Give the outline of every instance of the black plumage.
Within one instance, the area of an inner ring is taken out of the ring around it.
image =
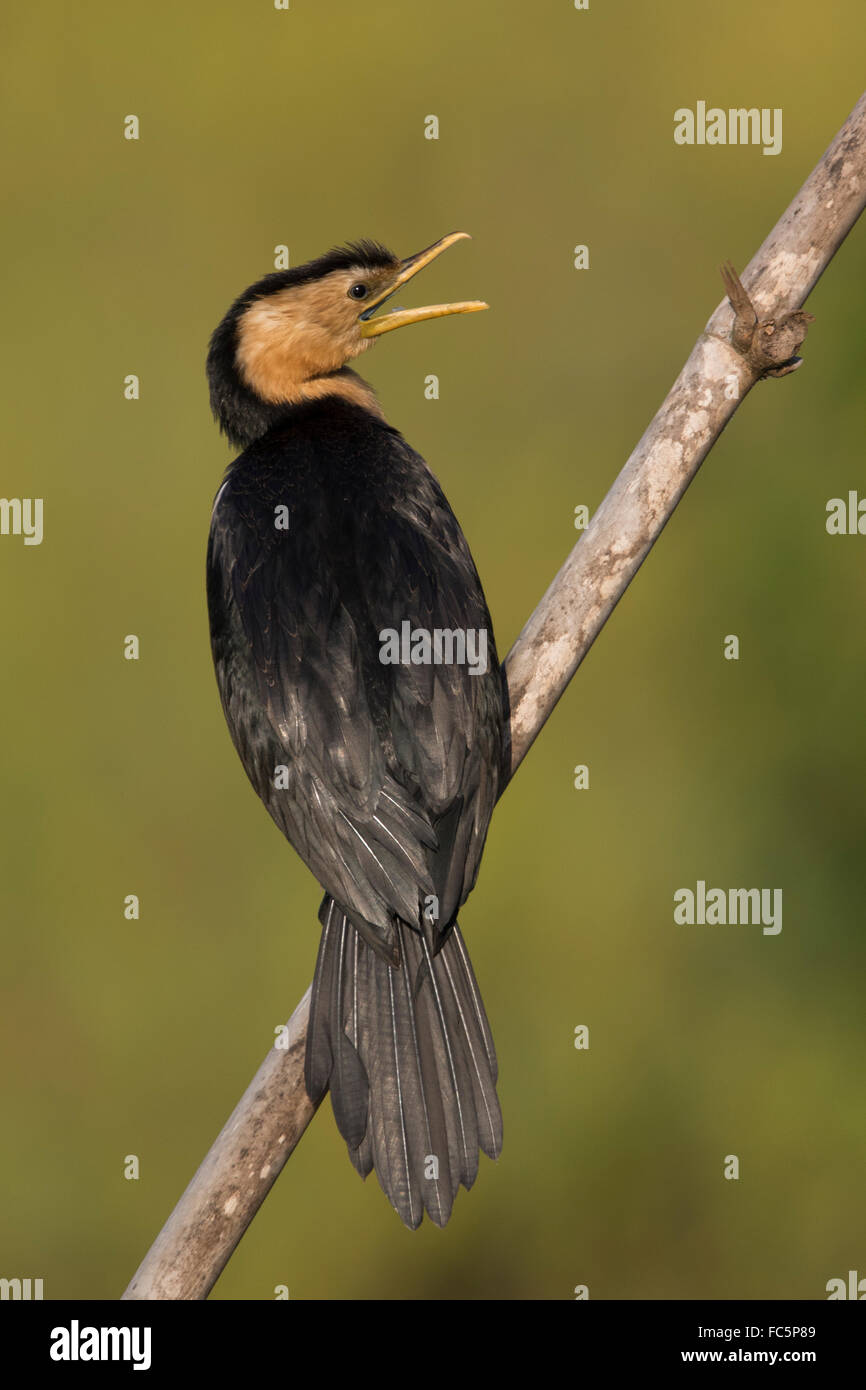
[[[291,310],[293,288],[318,281],[341,296],[335,308],[342,333],[346,273],[369,271],[380,299],[403,263],[370,242],[259,282],[238,299],[212,338],[209,368],[213,408],[228,435],[245,446],[228,470],[214,505],[206,563],[213,660],[228,727],[247,774],[271,816],[325,889],[305,1067],[306,1088],[315,1101],[330,1087],[337,1125],[362,1176],[374,1169],[405,1224],[416,1228],[425,1210],[440,1226],[448,1220],[458,1185],[470,1186],[477,1173],[479,1147],[494,1158],[502,1146],[496,1058],[483,1006],[456,918],[477,878],[481,854],[502,776],[505,694],[485,598],[466,540],[436,479],[347,368],[309,375],[288,400],[260,400],[238,366],[238,339],[245,311],[277,291]],[[486,632],[487,669],[474,675],[468,663],[384,664],[381,633],[409,621],[411,629]]]

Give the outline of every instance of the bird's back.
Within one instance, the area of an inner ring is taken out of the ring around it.
[[[326,889],[372,946],[393,957],[395,918],[431,932],[434,945],[444,936],[474,883],[500,779],[504,716],[503,683],[482,588],[465,539],[440,487],[422,460],[393,429],[363,407],[336,398],[303,404],[232,463],[215,503],[208,554],[208,593],[215,669],[229,727],[249,777],[271,815]],[[425,645],[418,633],[431,635],[430,660],[412,661]],[[435,632],[449,634],[436,649]]]

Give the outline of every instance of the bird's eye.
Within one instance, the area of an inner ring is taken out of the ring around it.
[[[364,299],[367,295],[368,291],[368,287],[362,283],[357,283],[352,285],[349,291],[349,294],[353,299],[360,300]]]

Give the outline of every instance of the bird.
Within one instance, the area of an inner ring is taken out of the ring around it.
[[[484,592],[466,539],[436,477],[384,415],[373,388],[347,364],[391,331],[416,322],[487,309],[482,300],[383,310],[386,301],[466,233],[454,232],[403,260],[371,239],[340,245],[306,264],[266,274],[236,298],[209,339],[207,372],[213,416],[238,455],[229,465],[214,501],[207,552],[207,597],[213,663],[228,730],[250,782],[276,824],[324,889],[304,1063],[305,1088],[316,1105],[330,1089],[334,1117],[354,1166],[364,1179],[373,1169],[393,1208],[411,1230],[427,1215],[440,1228],[448,1222],[459,1187],[473,1186],[481,1152],[496,1160],[503,1144],[497,1061],[490,1027],[457,917],[476,881],[493,808],[506,777],[507,693]]]

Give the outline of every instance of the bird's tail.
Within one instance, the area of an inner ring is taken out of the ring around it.
[[[398,927],[400,965],[391,965],[365,942],[337,905],[327,897],[321,914],[324,928],[314,978],[304,1077],[310,1097],[317,1102],[330,1086],[335,1117],[354,1164],[364,1178],[375,1167],[382,1188],[407,1226],[417,1228],[425,1210],[439,1227],[448,1221],[459,1184],[470,1188],[478,1172],[478,1147],[493,1159],[502,1151],[502,1120],[496,1092],[497,1064],[491,1034],[466,948],[456,923],[436,956],[422,935],[401,923]]]

